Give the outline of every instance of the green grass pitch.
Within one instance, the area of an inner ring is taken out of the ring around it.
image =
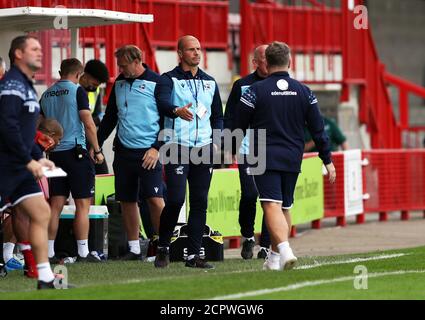
[[[324,257],[308,257],[300,258],[296,269],[282,272],[270,271],[262,271],[262,261],[254,259],[247,261],[240,259],[229,259],[222,262],[214,262],[215,270],[196,270],[184,267],[183,262],[172,263],[169,268],[162,270],[155,269],[152,262],[122,262],[112,261],[100,264],[78,264],[66,265],[70,283],[74,284],[76,288],[65,290],[53,290],[35,291],[36,281],[23,277],[21,272],[13,272],[4,278],[0,278],[0,299],[149,299],[153,300],[228,299],[247,299],[251,300],[274,299],[387,299],[425,299],[425,247],[362,254]]]

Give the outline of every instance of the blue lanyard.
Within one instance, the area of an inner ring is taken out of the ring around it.
[[[200,87],[199,82],[197,85],[196,82],[196,78],[193,79],[193,80],[195,84],[195,93],[193,90],[190,79],[188,81],[187,79],[185,80],[189,87],[193,97],[194,98],[196,103],[196,108],[198,104],[198,94]]]

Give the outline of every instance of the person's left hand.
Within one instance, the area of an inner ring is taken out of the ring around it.
[[[55,165],[54,162],[45,158],[42,158],[37,161],[44,167],[46,167],[50,170],[51,170],[55,169]]]
[[[94,160],[96,164],[101,164],[103,163],[105,158],[104,157],[103,153],[98,153],[94,155]]]
[[[95,164],[102,164],[104,162],[105,158],[102,151],[98,153],[95,153],[94,148],[91,146],[89,150],[89,155],[92,160]]]
[[[145,156],[141,159],[143,160],[142,167],[145,169],[150,170],[155,168],[157,163],[159,159],[159,152],[155,148],[151,148],[143,155]]]
[[[333,163],[332,162],[326,165],[325,166],[327,171],[329,175],[329,182],[332,184],[334,184],[336,180],[336,171]]]

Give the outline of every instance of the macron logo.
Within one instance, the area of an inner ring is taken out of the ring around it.
[[[183,172],[184,168],[183,166],[179,166],[179,167],[175,169],[175,173],[178,175],[183,175],[184,171]]]
[[[159,188],[158,187],[154,187],[155,193],[158,193]]]

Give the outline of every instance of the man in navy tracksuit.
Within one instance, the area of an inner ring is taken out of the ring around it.
[[[175,69],[162,75],[156,94],[159,109],[165,115],[165,122],[164,129],[169,131],[164,136],[168,149],[165,155],[170,157],[170,162],[165,167],[167,190],[167,203],[161,215],[158,250],[155,262],[155,266],[159,268],[166,267],[169,263],[169,252],[170,240],[177,222],[180,211],[185,201],[186,181],[189,181],[190,203],[190,211],[188,221],[188,256],[186,262],[186,267],[203,268],[214,268],[199,256],[206,220],[206,214],[209,188],[213,170],[212,157],[214,147],[213,142],[220,141],[221,135],[213,135],[213,129],[222,129],[223,123],[222,105],[217,84],[214,79],[201,70],[198,66],[201,58],[201,50],[199,41],[194,36],[184,36],[178,40],[178,53],[181,63]],[[188,157],[189,151],[191,155],[198,154],[206,155],[206,161],[196,162],[192,156]]]
[[[279,42],[273,42],[266,50],[266,56],[269,74],[268,78],[254,84],[242,95],[235,118],[233,127],[245,130],[250,127],[254,132],[254,149],[258,148],[260,143],[264,143],[260,136],[260,129],[266,130],[265,143],[266,150],[265,155],[266,169],[263,175],[255,175],[255,180],[267,225],[272,241],[272,249],[262,269],[277,270],[291,269],[297,261],[289,245],[288,238],[291,225],[289,210],[293,204],[293,196],[296,183],[301,168],[304,146],[304,127],[307,126],[319,151],[319,155],[326,167],[331,184],[335,181],[336,175],[334,166],[332,162],[329,140],[324,129],[323,119],[319,111],[317,99],[309,88],[290,77],[288,72],[290,64],[290,49],[286,44]],[[236,154],[236,146],[232,152]]]
[[[35,145],[34,140],[36,132],[36,124],[40,110],[36,92],[32,83],[34,73],[42,68],[42,47],[36,38],[29,36],[19,36],[12,41],[9,54],[11,69],[0,82],[0,175],[1,179],[0,188],[0,212],[8,206],[13,206],[30,219],[29,237],[37,266],[38,276],[38,289],[54,288],[54,276],[49,263],[47,254],[48,246],[48,225],[50,217],[50,208],[36,180],[41,179],[44,175],[43,167],[54,168],[54,163],[42,157],[40,149]]]
[[[244,239],[241,254],[244,259],[251,259],[253,256],[253,250],[255,245],[254,228],[256,212],[256,206],[258,194],[255,184],[253,176],[249,174],[250,170],[249,166],[246,162],[238,164],[240,184],[241,186],[241,197],[239,205],[239,222],[241,229],[241,234]],[[258,81],[264,80],[267,76],[267,67],[266,63],[265,52],[267,45],[261,45],[254,50],[253,65],[257,68],[254,72],[247,76],[236,81],[233,86],[228,100],[226,105],[225,116],[225,120],[224,124],[226,129],[232,129],[232,121],[234,117],[234,113],[238,110],[236,107],[242,95],[249,86]],[[270,242],[270,237],[263,217],[262,229],[260,241],[260,245],[261,249],[258,253],[258,258],[265,259],[269,250]],[[240,154],[246,156],[249,152],[249,134],[246,135],[239,150]]]
[[[146,65],[142,63],[142,51],[134,45],[128,45],[118,49],[115,54],[119,68],[121,73],[114,83],[104,116],[99,126],[98,137],[101,146],[116,126],[117,132],[114,148],[115,154],[113,165],[115,176],[115,198],[120,202],[128,240],[129,252],[120,259],[125,260],[137,260],[142,257],[139,239],[140,221],[138,205],[139,186],[149,206],[154,233],[158,233],[160,217],[161,212],[164,207],[162,178],[162,165],[158,162],[160,143],[158,138],[161,128],[160,117],[154,93],[160,77]]]

